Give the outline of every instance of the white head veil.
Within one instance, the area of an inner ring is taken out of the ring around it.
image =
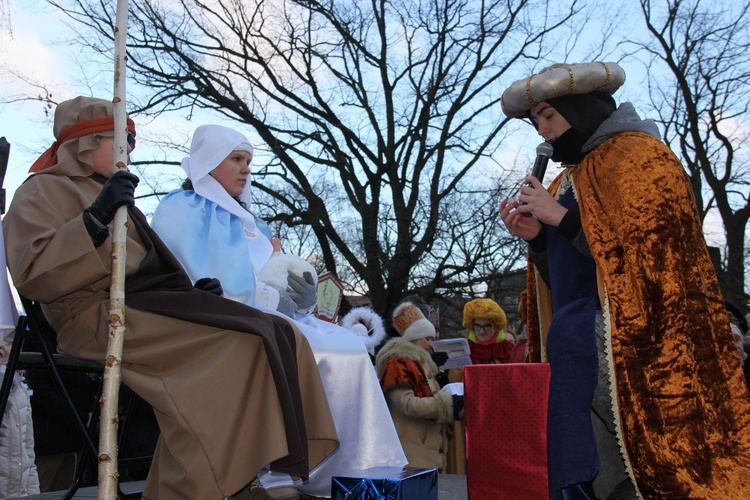
[[[246,151],[253,157],[253,148],[244,134],[227,127],[216,125],[202,125],[197,128],[193,135],[189,156],[183,159],[181,165],[192,183],[195,193],[213,202],[242,220],[254,267],[259,270],[271,254],[273,250],[271,243],[258,229],[253,215],[248,211],[251,207],[251,176],[249,175],[239,199],[244,203],[248,210],[241,206],[210,173],[235,150]]]
[[[235,150],[247,151],[253,158],[253,147],[243,134],[230,128],[217,125],[202,125],[195,130],[191,143],[190,156],[184,158],[181,164],[191,182],[196,193],[212,201],[228,211],[243,219],[250,219],[254,222],[254,218],[209,174]],[[248,176],[247,182],[239,198],[249,209],[251,205],[251,177]]]

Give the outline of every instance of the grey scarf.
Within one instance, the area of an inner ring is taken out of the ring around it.
[[[654,121],[649,119],[645,120],[641,119],[631,102],[625,102],[620,105],[597,129],[581,148],[585,154],[595,149],[613,135],[624,132],[643,132],[660,139],[660,133]]]

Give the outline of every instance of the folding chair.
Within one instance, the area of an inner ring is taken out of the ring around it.
[[[93,465],[95,470],[97,465],[98,447],[99,400],[103,386],[100,382],[87,423],[79,412],[62,379],[61,372],[67,371],[103,374],[103,366],[100,362],[84,360],[63,354],[56,353],[56,332],[46,320],[37,302],[21,297],[21,302],[27,314],[19,319],[5,374],[0,392],[0,424],[2,420],[10,391],[13,373],[17,370],[47,370],[58,391],[83,443],[82,458],[76,466],[75,479],[62,498],[66,500],[72,498],[78,489],[83,486],[86,467]],[[117,454],[121,455],[128,432],[133,410],[138,400],[136,394],[131,392],[124,417],[121,414]],[[152,456],[142,456],[125,458],[120,456],[117,464],[127,464],[137,462],[150,462]],[[118,498],[141,498],[142,491],[123,491],[122,485],[118,484]],[[24,342],[32,343],[35,339],[41,352],[23,352]]]

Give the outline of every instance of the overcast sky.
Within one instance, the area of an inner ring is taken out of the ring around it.
[[[11,4],[10,18],[12,34],[4,26],[0,31],[0,91],[4,99],[17,94],[34,92],[32,88],[21,85],[18,80],[7,73],[9,69],[21,69],[26,76],[50,84],[50,88],[66,93],[74,91],[63,82],[69,81],[64,54],[49,44],[54,33],[59,33],[59,20],[49,13],[46,3],[35,0],[8,0]],[[1,123],[0,132],[11,144],[11,154],[4,186],[10,199],[14,190],[26,177],[29,166],[42,150],[51,143],[51,121],[45,118],[43,106],[39,103],[5,105],[0,108]]]

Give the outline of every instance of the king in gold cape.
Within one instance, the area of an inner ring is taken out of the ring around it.
[[[636,481],[638,495],[647,498],[750,498],[750,399],[744,382],[716,275],[706,248],[689,181],[678,159],[660,140],[642,132],[625,132],[612,136],[577,165],[568,168],[555,179],[548,189],[554,195],[564,182],[571,186],[580,208],[582,228],[596,266],[598,292],[608,338],[606,348],[612,387],[617,434],[629,476]],[[530,260],[528,276],[527,319],[530,361],[546,361],[547,330],[553,317],[549,290]]]

